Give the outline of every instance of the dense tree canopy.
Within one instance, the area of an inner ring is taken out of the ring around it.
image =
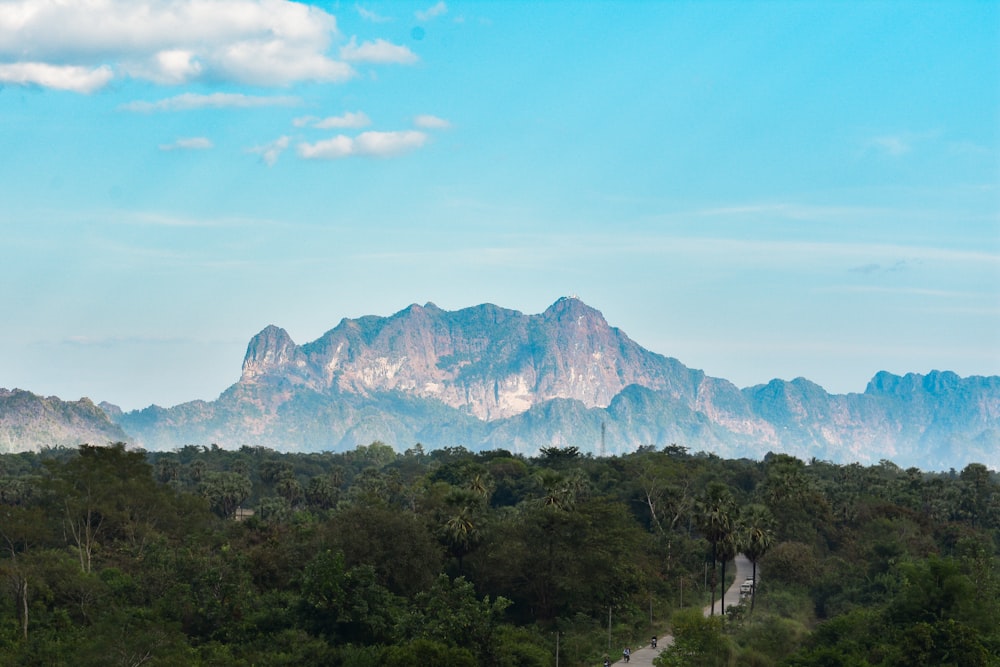
[[[120,444],[0,456],[0,665],[462,665],[549,667],[559,665],[593,665],[670,628],[678,640],[660,659],[663,665],[963,665],[998,665],[1000,602],[1000,484],[996,473],[976,464],[942,474],[900,469],[887,460],[869,468],[770,455],[762,461],[727,460],[675,446],[598,459],[571,448],[547,448],[535,459],[505,451],[431,450],[416,445],[401,453],[377,441],[349,452],[297,454],[247,446],[236,451],[190,446],[171,452],[132,451]],[[759,568],[753,598],[721,618],[703,619],[700,609],[718,595],[729,559],[741,551]]]

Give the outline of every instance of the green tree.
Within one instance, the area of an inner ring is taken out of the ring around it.
[[[249,478],[245,475],[233,472],[207,472],[203,475],[199,488],[199,493],[207,499],[212,510],[221,517],[227,519],[232,519],[242,504],[250,495],[252,487]]]
[[[450,554],[456,559],[459,576],[464,573],[464,558],[481,543],[483,535],[483,523],[485,519],[485,509],[483,503],[483,497],[470,491],[455,490],[445,498],[449,512],[441,528],[442,539]]]
[[[413,513],[383,506],[368,506],[353,504],[337,511],[323,527],[323,536],[326,547],[343,552],[348,566],[366,564],[373,567],[379,583],[397,595],[409,596],[425,589],[433,582],[440,570],[442,562],[442,549],[426,525],[424,519]]]
[[[711,555],[712,571],[709,582],[711,589],[711,615],[714,615],[715,602],[718,583],[716,568],[720,555],[724,557],[735,550],[735,517],[737,511],[735,501],[727,486],[718,482],[712,482],[706,488],[705,492],[696,504],[695,519],[700,531],[711,545]],[[725,557],[722,571],[723,583],[725,574]]]
[[[738,526],[740,533],[739,541],[743,553],[752,564],[752,574],[754,585],[751,594],[751,612],[753,611],[758,588],[757,583],[757,565],[760,559],[770,550],[775,538],[774,519],[767,507],[759,504],[748,505],[741,513]]]
[[[151,467],[146,461],[144,453],[127,451],[123,442],[106,447],[84,445],[79,448],[77,456],[63,464],[53,460],[46,461],[49,474],[46,484],[51,500],[62,516],[65,531],[77,553],[81,570],[90,573],[93,568],[93,558],[103,535],[111,533],[115,536],[126,537],[136,546],[145,540],[159,510]]]
[[[407,644],[389,647],[384,653],[382,664],[386,667],[411,667],[419,665],[447,665],[451,667],[476,667],[476,663],[472,654],[466,649],[449,647],[445,644],[428,639],[415,639]]]
[[[674,642],[663,651],[652,663],[658,667],[728,667],[735,651],[733,644],[722,632],[722,619],[715,617],[705,617],[699,609],[680,610],[674,614],[671,623]]]
[[[477,598],[473,584],[462,577],[451,579],[442,573],[428,591],[418,594],[414,600],[414,611],[404,629],[404,634],[409,637],[425,637],[452,646],[465,648],[477,655],[479,665],[496,665],[499,648],[497,632],[502,620],[505,609],[510,605],[510,601],[502,597],[492,600],[488,596],[481,599]]]
[[[31,569],[29,564],[25,562],[25,554],[37,544],[43,542],[47,536],[48,528],[42,507],[0,506],[0,534],[8,559],[0,562],[0,573],[7,578],[20,618],[21,632],[24,640],[28,640],[29,624],[29,581],[31,577]]]

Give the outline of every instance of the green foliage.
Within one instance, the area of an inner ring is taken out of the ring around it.
[[[438,544],[422,519],[414,513],[382,506],[370,506],[351,504],[333,515],[323,529],[329,545],[344,552],[348,565],[368,565],[373,568],[379,583],[395,593],[410,596],[430,586],[441,569],[442,555]]]
[[[392,646],[384,652],[382,664],[388,667],[412,667],[416,665],[446,665],[458,667],[476,667],[477,663],[471,653],[465,649],[450,647],[442,643],[427,639],[415,639],[407,644]]]
[[[207,499],[212,510],[225,519],[233,518],[237,510],[250,495],[251,487],[251,482],[244,474],[233,472],[211,472],[200,475],[201,482],[199,489],[202,496]]]
[[[827,665],[996,665],[1000,647],[998,475],[976,464],[938,475],[890,464],[841,466],[771,454],[763,461],[727,460],[677,447],[597,459],[566,446],[531,460],[505,451],[474,453],[462,447],[428,451],[417,445],[400,454],[382,442],[341,453],[282,454],[257,446],[231,451],[192,445],[173,452],[129,451],[123,444],[0,456],[0,665],[306,665],[465,664],[489,667],[552,667],[558,648],[561,666],[594,666],[611,647],[644,644],[672,613],[676,644],[661,655],[661,664],[785,667]],[[742,551],[760,567],[753,612],[743,605],[725,621],[701,616],[720,578],[706,564]]]
[[[795,652],[808,635],[808,629],[805,624],[789,615],[780,615],[774,612],[755,618],[738,632],[735,638],[742,650],[737,665],[764,664],[774,664]]]
[[[975,623],[983,617],[977,607],[975,586],[970,578],[961,572],[959,565],[955,560],[932,557],[924,561],[901,564],[900,571],[903,581],[900,591],[893,599],[888,608],[889,617],[896,623],[932,623],[947,619],[971,623]]]
[[[344,641],[372,644],[391,640],[393,629],[401,612],[401,602],[387,590],[376,582],[374,568],[364,565],[348,568],[342,553],[327,550],[318,554],[306,566],[302,574],[300,606],[304,627],[316,635],[322,636],[333,642]]]
[[[728,667],[735,658],[736,650],[733,642],[723,634],[721,617],[705,617],[700,610],[685,610],[676,613],[672,619],[671,624],[674,640],[673,644],[665,649],[653,662],[658,667],[682,667],[690,665],[697,665],[705,667]]]

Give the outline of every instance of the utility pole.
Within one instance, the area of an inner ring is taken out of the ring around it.
[[[612,632],[611,628],[612,618],[612,608],[613,607],[609,606],[608,623],[608,650],[609,656],[611,655],[612,645]]]

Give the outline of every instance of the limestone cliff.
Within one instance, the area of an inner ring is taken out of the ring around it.
[[[452,446],[503,448],[530,454],[544,446],[573,445],[595,453],[622,453],[643,445],[675,444],[728,456],[761,457],[769,451],[836,461],[876,462],[884,458],[926,468],[960,467],[973,460],[1000,468],[1000,377],[961,377],[945,371],[897,376],[880,372],[862,394],[833,395],[804,378],[739,389],[725,379],[710,377],[673,359],[644,349],[577,298],[561,298],[541,314],[530,315],[488,304],[447,312],[432,304],[411,306],[391,316],[346,319],[315,341],[298,346],[283,329],[269,325],[249,342],[240,380],[213,402],[196,401],[166,409],[155,406],[123,415],[117,420],[145,446],[152,448],[207,442],[232,447],[247,444],[294,450],[343,449],[381,439],[402,449],[419,442],[430,448]]]

